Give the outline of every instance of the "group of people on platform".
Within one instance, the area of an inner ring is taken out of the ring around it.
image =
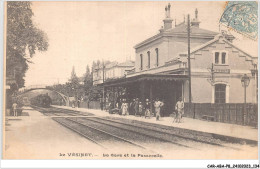
[[[142,116],[140,117],[150,118],[154,116],[154,113],[151,112],[155,112],[155,116],[157,121],[161,119],[161,110],[164,105],[164,102],[159,100],[159,98],[156,98],[156,100],[151,102],[149,99],[146,99],[144,103],[137,98],[135,98],[129,103],[124,97],[123,99],[119,99],[116,104],[115,107],[110,103],[109,106],[109,113],[112,114],[117,113],[121,115],[128,116],[126,115]],[[175,112],[173,112],[174,116],[174,118],[173,122],[180,122],[182,117],[184,113],[184,103],[181,98],[180,98],[176,104],[175,107]]]

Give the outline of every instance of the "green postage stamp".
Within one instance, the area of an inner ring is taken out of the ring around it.
[[[258,33],[258,15],[257,10],[258,6],[257,2],[253,1],[229,1],[227,4],[225,9],[221,17],[220,22],[220,23],[225,25],[230,28],[234,29],[236,31],[253,39],[257,39]]]

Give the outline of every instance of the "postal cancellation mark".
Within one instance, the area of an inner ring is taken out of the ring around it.
[[[229,1],[226,6],[224,11],[220,19],[220,23],[223,24],[228,27],[233,29],[238,32],[249,37],[253,39],[257,39],[258,33],[258,15],[257,10],[258,6],[257,2],[251,1],[246,1],[248,2],[242,1]]]

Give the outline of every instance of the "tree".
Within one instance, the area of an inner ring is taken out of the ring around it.
[[[71,77],[69,81],[71,82],[73,88],[74,86],[74,88],[78,87],[79,83],[79,79],[76,74],[75,69],[75,67],[73,66],[71,74]]]
[[[34,15],[31,8],[31,2],[21,1],[22,2],[14,1],[8,1],[7,4],[7,33],[6,56],[6,65],[7,69],[6,71],[7,77],[14,77],[17,84],[18,88],[24,87],[24,77],[26,72],[28,68],[28,63],[32,63],[31,62],[30,58],[32,58],[36,51],[47,51],[48,47],[48,39],[46,34],[41,30],[36,27],[35,26],[32,21],[32,16]],[[29,56],[26,55],[28,52]]]
[[[86,68],[86,73],[84,75],[84,83],[85,93],[87,93],[92,86],[93,85],[92,72],[91,74],[88,64]]]
[[[92,64],[92,73],[96,67],[97,66],[95,61],[93,61]]]
[[[75,69],[75,67],[73,66],[71,74],[71,78],[69,80],[70,84],[70,88],[71,88],[74,94],[74,97],[77,98],[79,97],[79,90],[80,88],[79,79],[76,74]]]
[[[98,59],[96,64],[98,68],[101,66],[101,61],[99,60]]]
[[[84,93],[85,95],[84,100],[88,102],[88,104],[91,100],[91,93],[92,95],[91,90],[92,86],[93,88],[93,83],[92,72],[90,72],[90,69],[88,65],[87,65],[86,69],[86,73],[84,75],[84,84],[83,89],[84,87]]]

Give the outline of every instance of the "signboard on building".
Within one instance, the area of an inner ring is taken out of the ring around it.
[[[216,69],[215,68],[214,73],[221,73],[230,74],[230,69]]]

